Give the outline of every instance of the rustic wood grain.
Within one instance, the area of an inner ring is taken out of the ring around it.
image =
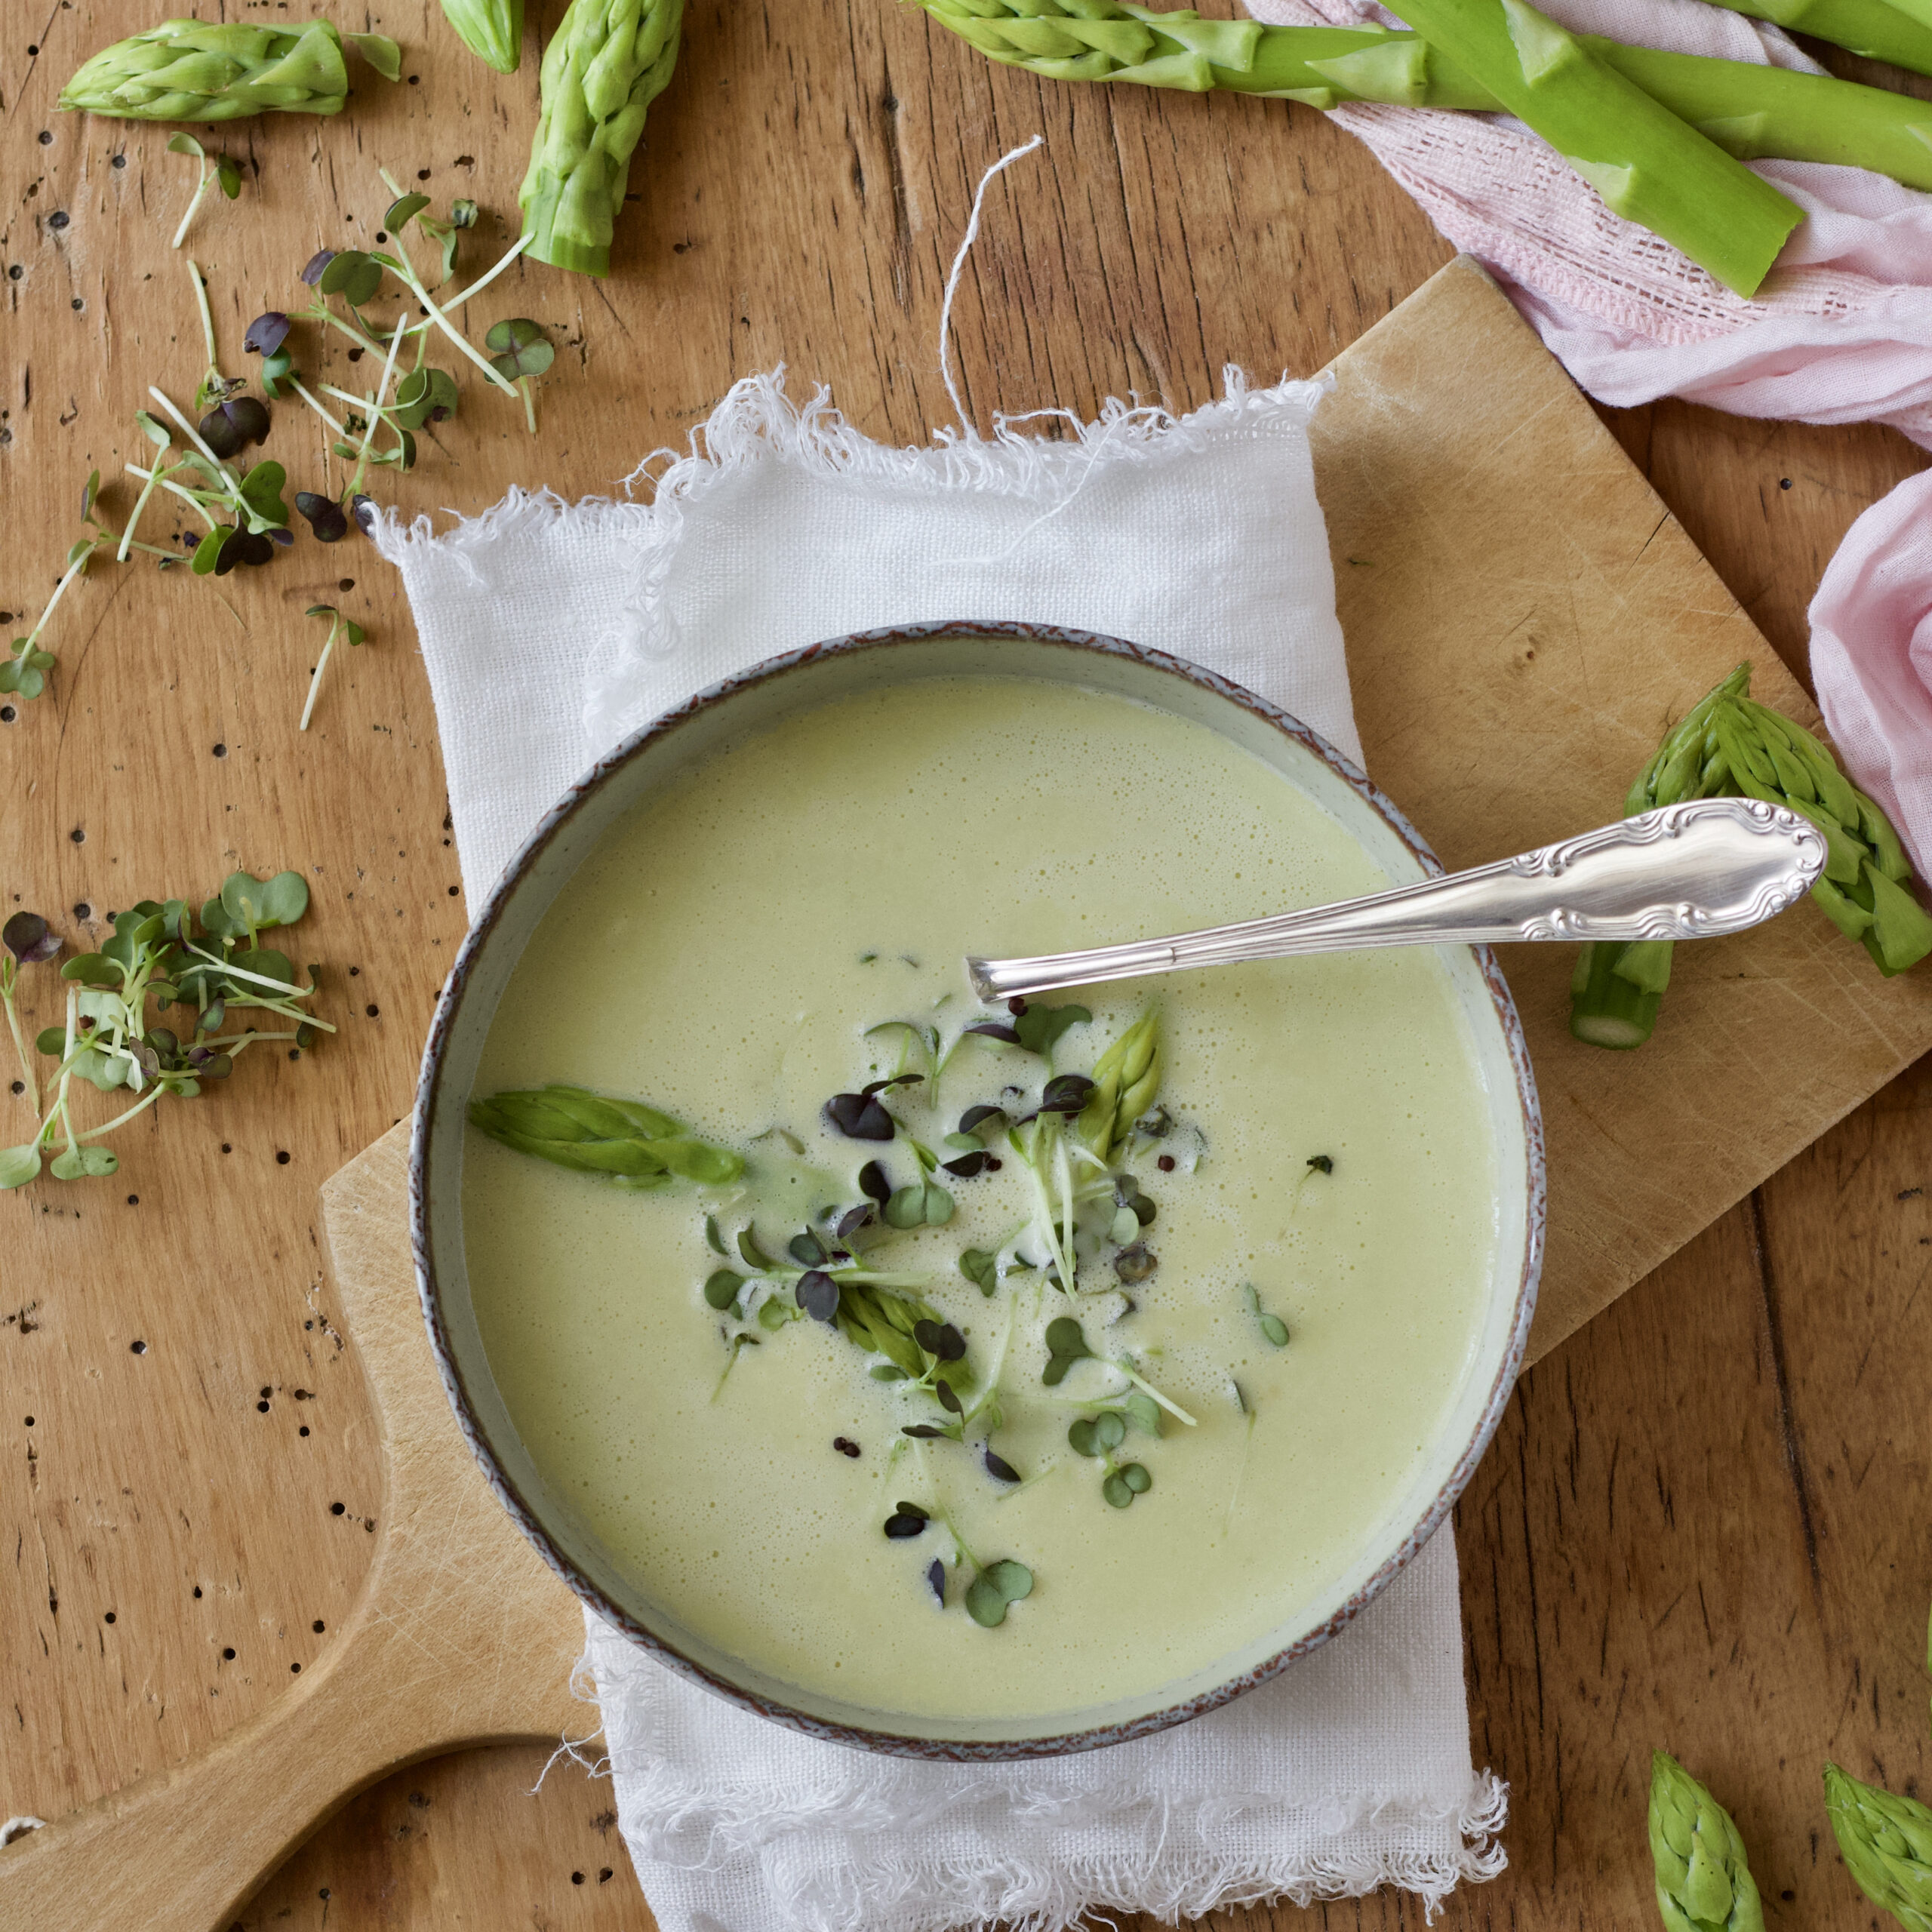
[[[426,691],[392,580],[363,548],[303,546],[260,576],[211,586],[100,568],[60,621],[54,695],[0,723],[8,813],[2,891],[97,940],[102,912],[146,891],[206,891],[233,865],[320,866],[303,952],[328,964],[327,1011],[348,1036],[297,1064],[242,1065],[231,1090],[131,1135],[118,1180],[7,1196],[0,1375],[7,1540],[0,1810],[58,1813],[202,1744],[254,1714],[328,1645],[367,1571],[378,1512],[367,1402],[331,1327],[310,1230],[319,1181],[404,1112],[428,1008],[463,922]],[[1926,1778],[1923,1405],[1910,1378],[1932,1346],[1926,1271],[1932,1181],[1932,1089],[1918,1070],[1864,1107],[1531,1374],[1459,1519],[1478,1754],[1515,1782],[1510,1875],[1451,1903],[1448,1927],[1647,1925],[1640,1795],[1645,1747],[1668,1741],[1727,1792],[1757,1850],[1774,1927],[1867,1923],[1820,1830],[1814,1767],[1823,1753],[1904,1788]],[[986,66],[886,0],[783,7],[699,0],[677,83],[656,109],[608,285],[516,269],[487,315],[534,314],[565,347],[543,390],[540,441],[475,391],[396,501],[477,509],[512,481],[607,490],[655,444],[681,440],[733,377],[779,361],[826,380],[866,431],[910,441],[946,417],[931,352],[943,273],[980,169],[1037,130],[1047,155],[1001,177],[956,314],[958,362],[974,415],[1134,391],[1185,408],[1215,392],[1222,361],[1305,373],[1325,361],[1447,259],[1448,251],[1361,149],[1299,107],[1049,87]],[[12,9],[0,48],[0,243],[8,345],[0,416],[0,607],[35,609],[72,537],[81,478],[141,448],[131,423],[149,380],[191,392],[200,364],[183,267],[165,246],[192,180],[158,129],[60,118],[53,96],[84,54],[154,17],[128,0]],[[518,1748],[426,1764],[368,1792],[288,1863],[238,1921],[263,1928],[649,1927],[598,1786],[565,1766],[530,1798],[539,1759]],[[503,81],[469,63],[422,0],[368,13],[411,47],[414,86],[365,82],[340,120],[243,123],[216,139],[248,165],[243,201],[203,210],[190,251],[209,272],[231,365],[248,316],[300,296],[291,272],[315,246],[369,238],[383,202],[374,165],[491,209],[475,259],[500,245],[534,115],[534,55]],[[1818,564],[1855,512],[1920,460],[1890,435],[1744,424],[1665,404],[1615,423],[1690,534],[1789,662]],[[299,613],[322,598],[370,623],[371,645],[339,660],[309,738],[293,730],[317,633]],[[1234,1920],[1383,1928],[1420,1924],[1412,1903],[1389,1899]],[[321,441],[281,410],[273,448],[318,488]],[[305,343],[302,361],[352,387],[346,361]]]
[[[499,1505],[456,1426],[423,1331],[408,1239],[407,1124],[399,1125],[331,1179],[322,1191],[320,1221],[327,1269],[366,1380],[383,1500],[366,1585],[328,1650],[271,1705],[185,1763],[128,1785],[32,1832],[0,1866],[0,1915],[36,1932],[91,1932],[101,1924],[141,1924],[146,1932],[215,1932],[324,1817],[386,1774],[440,1751],[494,1740],[549,1742],[595,1730],[568,1687],[583,1631],[575,1601]]]

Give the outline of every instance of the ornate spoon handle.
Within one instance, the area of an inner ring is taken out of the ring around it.
[[[974,992],[989,1001],[1063,987],[1209,965],[1385,946],[1554,940],[1691,940],[1737,932],[1774,916],[1807,891],[1825,866],[1826,841],[1814,824],[1789,809],[1750,799],[1722,797],[1665,807],[1509,860],[1351,901],[1169,937],[1030,958],[966,961]]]

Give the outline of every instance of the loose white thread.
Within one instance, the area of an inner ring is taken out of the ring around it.
[[[955,414],[968,438],[979,441],[977,429],[968,417],[953,374],[949,349],[952,305],[965,262],[978,234],[986,194],[993,179],[1012,164],[1043,146],[1043,137],[1037,134],[1029,142],[1006,153],[983,174],[973,202],[968,226],[955,257],[944,290],[939,328],[939,360],[943,380]]]

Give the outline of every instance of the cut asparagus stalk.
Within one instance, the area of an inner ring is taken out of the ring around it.
[[[930,14],[994,60],[1051,78],[1119,81],[1291,98],[1324,109],[1347,101],[1497,112],[1502,104],[1415,34],[1380,29],[1265,26],[1254,21],[1196,23],[1186,16],[1084,0],[1080,16],[1040,12],[1042,0],[922,0]],[[1854,83],[1766,66],[1632,48],[1592,36],[1579,36],[1590,51],[1737,159],[1780,158],[1866,168],[1916,188],[1932,189],[1932,103]],[[1048,36],[1078,19],[1089,32],[1100,25],[1125,25],[1131,32],[1112,54],[1091,46],[1076,56],[1023,52],[1021,44],[1061,45]],[[1224,31],[1211,40],[1198,32],[1210,27]]]
[[[1932,74],[1932,25],[1927,25],[1924,1],[1884,0],[1715,0],[1715,5],[1823,39],[1869,58],[1885,61],[1922,74]]]
[[[1592,53],[1740,160],[1778,158],[1867,168],[1918,189],[1932,189],[1932,103],[1830,77],[1770,66],[1628,47],[1593,37],[1583,38]]]
[[[684,0],[571,0],[544,52],[540,71],[541,110],[529,165],[519,193],[531,259],[598,278],[608,275],[615,217],[624,204],[632,157],[642,134],[648,108],[669,82],[678,51]]]
[[[1755,294],[1802,212],[1794,203],[1588,51],[1574,36],[1523,0],[1401,0],[1407,23],[1552,146],[1614,211],[1668,242],[1740,296]]]
[[[1585,1043],[1614,1050],[1630,1050],[1641,1045],[1651,1038],[1660,1007],[1661,992],[1647,989],[1617,970],[1632,946],[1616,942],[1596,942],[1583,947],[1572,981],[1571,1033]]]

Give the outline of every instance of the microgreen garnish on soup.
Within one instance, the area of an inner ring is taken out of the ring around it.
[[[938,1517],[955,1547],[927,1580],[943,1605],[947,1561],[970,1573],[958,1601],[980,1627],[995,1629],[1032,1588],[1032,1571],[1015,1558],[980,1564],[946,1515],[946,1497],[968,1495],[968,1450],[1000,1495],[1016,1495],[1054,1475],[1051,1454],[1030,1479],[990,1439],[1016,1415],[1070,1399],[1082,1411],[1063,1434],[1076,1457],[1099,1458],[1103,1503],[1123,1508],[1152,1484],[1145,1463],[1117,1453],[1131,1429],[1158,1444],[1164,1411],[1190,1426],[1195,1418],[1150,1382],[1133,1347],[1092,1344],[1082,1321],[1119,1323],[1134,1309],[1115,1284],[1148,1281],[1156,1263],[1143,1236],[1159,1211],[1137,1163],[1173,1126],[1154,1103],[1160,1069],[1158,1020],[1149,1008],[1101,1048],[1092,1072],[1054,1069],[1054,1051],[1094,1017],[1086,1006],[1019,1003],[1003,1018],[956,1020],[950,1032],[909,1019],[880,1022],[860,1037],[873,1064],[822,1104],[815,1147],[782,1121],[766,1124],[739,1149],[718,1143],[649,1103],[562,1083],[478,1097],[469,1118],[503,1146],[620,1188],[656,1192],[685,1183],[713,1196],[691,1220],[700,1301],[726,1349],[715,1401],[746,1349],[786,1336],[783,1348],[762,1349],[753,1374],[762,1400],[774,1400],[792,1351],[821,1330],[858,1352],[869,1401],[901,1453],[920,1455],[940,1506],[900,1500],[881,1519],[888,1541],[915,1541]],[[928,1243],[961,1211],[945,1180],[986,1183],[1017,1168],[994,1200],[973,1208],[974,1242],[937,1253]],[[1035,1397],[1003,1385],[1015,1332],[1041,1336],[1047,1353]],[[758,1203],[783,1189],[807,1219],[774,1238],[758,1226]],[[899,1176],[875,1156],[841,1182],[835,1152],[855,1141],[896,1148]],[[942,1299],[969,1284],[992,1330],[981,1345]],[[980,1094],[934,1119],[948,1068],[955,1083],[970,1075]],[[963,1041],[1008,1048],[1008,1064],[958,1059]],[[1076,1364],[1085,1376],[1077,1389],[1057,1392]]]

